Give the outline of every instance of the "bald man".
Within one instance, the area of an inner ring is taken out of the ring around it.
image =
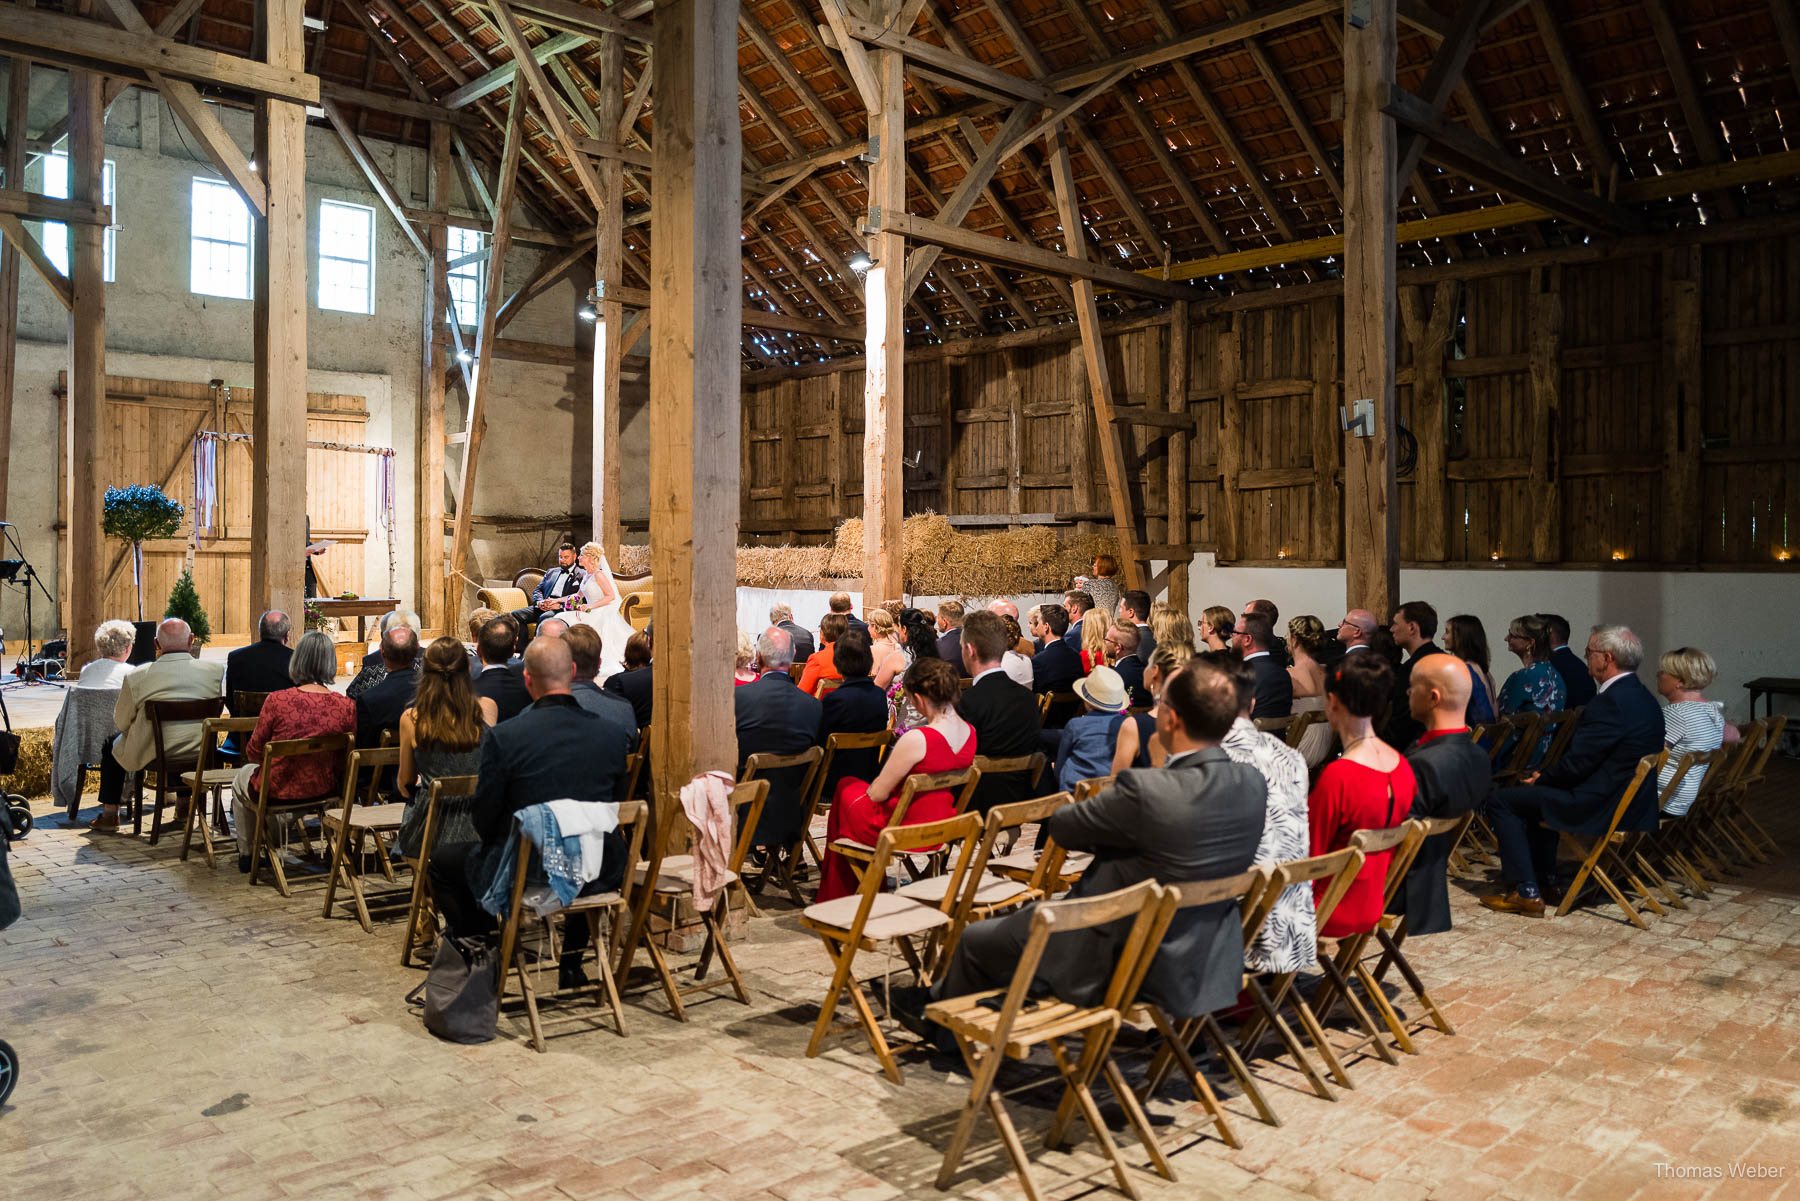
[[[516,813],[531,806],[561,799],[598,803],[616,803],[622,798],[628,743],[623,728],[584,710],[570,692],[575,673],[572,655],[564,639],[536,637],[524,654],[523,676],[533,703],[514,717],[493,727],[482,742],[478,785],[469,810],[479,842],[442,845],[434,852],[430,868],[437,904],[454,936],[475,938],[492,933],[495,918],[477,902],[501,872],[510,880],[511,864],[502,853]],[[572,922],[567,930],[560,976],[562,987],[575,987],[584,978],[579,960],[588,938],[586,922]],[[603,857],[603,876],[583,891],[607,891],[622,883],[624,843],[610,834]]]
[[[1369,649],[1370,641],[1378,623],[1373,613],[1364,609],[1352,609],[1346,614],[1337,627],[1336,636],[1345,649],[1345,653]]]
[[[150,701],[196,700],[221,697],[225,664],[195,658],[196,643],[187,624],[178,618],[167,618],[158,625],[155,638],[159,658],[122,677],[113,718],[120,733],[103,751],[100,781],[101,812],[87,827],[98,832],[117,832],[119,821],[119,808],[126,779],[133,773],[147,768],[156,757],[155,735],[146,707]],[[164,727],[165,749],[171,760],[192,759],[201,744],[199,722],[172,724]]]
[[[1425,730],[1405,754],[1418,784],[1410,815],[1415,818],[1457,817],[1483,806],[1493,789],[1488,754],[1471,740],[1465,714],[1472,687],[1469,665],[1452,655],[1440,653],[1422,657],[1415,663],[1406,697],[1411,715]],[[1430,838],[1421,849],[1393,903],[1394,912],[1407,914],[1407,935],[1438,933],[1452,928],[1447,889],[1447,860],[1453,847],[1450,834]]]

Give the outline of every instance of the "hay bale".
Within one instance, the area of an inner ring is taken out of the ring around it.
[[[742,586],[765,588],[798,587],[817,579],[823,574],[831,549],[826,547],[769,546],[760,545],[737,548],[737,583]]]
[[[16,730],[22,740],[16,770],[9,776],[0,776],[0,792],[18,794],[29,799],[47,796],[50,791],[52,760],[52,730],[45,728]]]
[[[1094,555],[1103,550],[1118,555],[1117,539],[1105,535],[1080,536],[1048,525],[978,534],[959,531],[944,516],[928,512],[908,517],[902,528],[905,571],[909,592],[930,595],[1005,595],[1066,588],[1074,575],[1088,572]],[[863,572],[863,524],[854,517],[839,525],[824,575],[834,578],[858,578]]]
[[[614,572],[620,575],[635,576],[645,574],[651,570],[649,545],[641,544],[623,544],[620,548],[618,562],[612,564]]]

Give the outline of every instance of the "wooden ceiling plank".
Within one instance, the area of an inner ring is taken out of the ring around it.
[[[1184,60],[1201,53],[1233,44],[1247,37],[1283,28],[1340,10],[1342,0],[1287,0],[1267,7],[1247,17],[1229,19],[1164,41],[1103,60],[1053,74],[1046,81],[1048,86],[1059,91],[1083,86],[1123,66],[1133,70]]]
[[[836,117],[802,76],[771,36],[762,26],[750,8],[742,6],[739,11],[739,24],[757,50],[793,92],[827,136],[836,142],[846,140],[848,135]]]
[[[1250,36],[1243,39],[1243,45],[1296,135],[1305,148],[1335,200],[1341,205],[1343,197],[1341,176],[1312,125],[1294,96],[1283,74],[1258,37]],[[1234,15],[1241,17],[1249,13],[1247,0],[1233,0],[1228,6]]]
[[[1002,159],[1005,147],[1031,120],[1036,106],[1022,102],[1015,108],[993,140],[982,147],[975,163],[965,169],[964,175],[951,194],[937,209],[936,219],[955,225],[962,224],[991,180]],[[941,247],[921,247],[912,251],[907,265],[904,295],[912,296],[941,253]]]
[[[1687,126],[1703,164],[1716,164],[1726,157],[1715,126],[1708,115],[1688,61],[1680,32],[1676,28],[1666,0],[1641,0],[1654,34],[1665,61]],[[1741,214],[1734,195],[1722,191],[1716,198],[1726,219],[1735,219]]]
[[[1205,295],[1189,285],[1170,282],[1061,253],[955,227],[913,214],[883,214],[884,227],[916,241],[931,243],[969,258],[1011,264],[1026,269],[1069,278],[1085,279],[1121,290],[1171,300],[1205,300]]]
[[[519,15],[545,28],[583,35],[595,39],[610,32],[647,45],[654,42],[650,26],[621,16],[627,9],[615,5],[611,10],[595,8],[569,0],[516,0],[510,5]],[[471,7],[484,12],[492,12],[491,0],[463,0]]]
[[[1559,21],[1546,0],[1531,0],[1531,9],[1536,28],[1569,109],[1570,115],[1587,148],[1593,167],[1602,179],[1607,177],[1618,160],[1601,127],[1590,97],[1570,55]],[[1776,0],[1775,8],[1784,8],[1788,0]],[[1794,51],[1800,54],[1800,45]]]
[[[821,7],[833,35],[834,47],[842,57],[848,77],[868,111],[878,111],[880,107],[880,89],[867,53],[852,35],[850,29],[851,15],[841,0],[821,0]]]

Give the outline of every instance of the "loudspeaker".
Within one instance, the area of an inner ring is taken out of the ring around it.
[[[155,636],[158,623],[154,621],[137,621],[133,623],[135,630],[135,638],[132,653],[128,661],[133,666],[153,662],[157,656]]]

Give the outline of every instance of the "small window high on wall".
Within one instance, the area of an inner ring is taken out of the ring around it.
[[[319,279],[318,302],[320,308],[362,314],[373,313],[373,240],[374,212],[373,208],[326,199],[321,202],[319,229]]]
[[[478,326],[485,274],[485,259],[450,269],[448,273],[448,282],[451,294],[453,311],[458,324],[466,328]],[[480,231],[451,227],[447,231],[447,254],[450,262],[485,249],[488,243],[488,235]]]
[[[197,177],[192,180],[191,207],[190,291],[197,294],[240,299],[251,299],[251,221],[247,205],[231,185],[217,179]]]
[[[115,193],[115,162],[106,159],[103,164],[102,203],[114,207],[113,224],[105,228],[103,243],[103,277],[105,282],[114,282],[117,227],[117,215]],[[65,276],[69,271],[70,239],[67,225],[60,222],[44,222],[41,239],[47,256]],[[66,154],[47,155],[43,160],[43,195],[64,200],[69,197],[69,160]]]

